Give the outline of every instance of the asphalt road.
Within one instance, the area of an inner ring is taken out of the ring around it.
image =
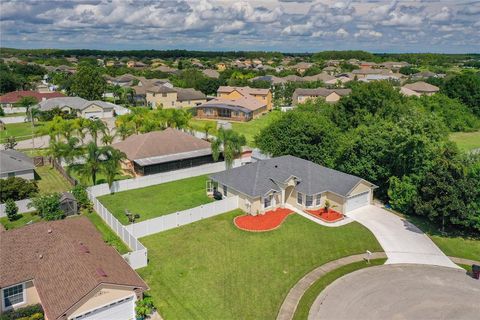
[[[464,270],[435,266],[407,264],[409,265],[384,265],[360,270],[338,279],[325,289],[316,299],[310,311],[309,320],[329,319],[416,319],[480,319],[480,280],[476,280],[467,275]]]

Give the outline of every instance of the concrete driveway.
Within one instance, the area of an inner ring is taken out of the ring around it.
[[[434,265],[455,268],[460,268],[452,262],[421,230],[406,220],[388,211],[376,206],[370,205],[348,212],[347,216],[367,227],[375,236],[387,255],[388,259],[386,264],[419,264]]]
[[[336,280],[319,295],[310,309],[308,320],[327,319],[457,319],[479,319],[480,311],[480,282],[466,275],[465,271],[442,267],[421,265],[384,265],[356,271]]]

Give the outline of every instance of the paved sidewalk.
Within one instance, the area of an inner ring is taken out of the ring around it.
[[[346,265],[364,260],[366,256],[365,254],[359,254],[342,258],[329,262],[318,267],[306,275],[290,290],[281,307],[277,316],[277,320],[288,320],[292,319],[300,300],[308,288],[315,282],[327,273],[333,270]],[[386,258],[386,254],[382,252],[372,253],[370,258],[373,259]]]
[[[323,226],[330,227],[337,227],[345,225],[354,221],[354,220],[346,216],[344,219],[336,222],[328,223],[326,222],[316,218],[304,212],[289,204],[285,204],[285,207],[306,218],[314,222]]]
[[[458,269],[459,267],[455,264],[434,244],[432,240],[413,224],[402,218],[382,208],[373,205],[369,205],[352,211],[347,214],[349,217],[367,227],[375,236],[388,257],[386,264],[419,264],[443,266]]]

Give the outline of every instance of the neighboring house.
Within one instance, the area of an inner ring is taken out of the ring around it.
[[[107,79],[107,83],[114,85],[119,85],[117,86],[123,87],[132,86],[134,82],[137,78],[136,76],[129,74],[125,74],[117,77],[111,77],[107,76],[106,79]]]
[[[341,97],[347,95],[351,93],[351,89],[330,89],[319,87],[321,88],[312,89],[296,88],[292,96],[292,104],[294,105],[305,102],[310,99],[323,98],[327,102],[335,103],[339,101]]]
[[[409,89],[421,95],[432,95],[436,93],[440,90],[439,87],[430,84],[422,81],[421,81],[413,83],[407,84],[403,86],[404,88]]]
[[[325,67],[322,71],[323,71],[331,75],[332,75],[337,72],[337,67],[333,66],[329,66]]]
[[[366,70],[378,67],[378,65],[376,63],[372,62],[363,61],[359,63],[360,70],[361,69]]]
[[[32,159],[23,153],[12,149],[6,150],[0,150],[0,178],[3,179],[10,177],[18,177],[30,180],[34,180],[34,171],[35,167]]]
[[[206,69],[201,72],[206,76],[210,78],[217,79],[218,79],[220,75],[218,71],[211,69]]]
[[[78,97],[63,97],[61,98],[55,98],[40,102],[36,107],[42,111],[46,111],[58,108],[63,111],[73,113],[80,117],[87,118],[111,118],[118,114],[124,114],[129,112],[129,110],[120,106],[107,102],[97,100],[91,101]]]
[[[146,90],[146,101],[148,105],[154,108],[175,108],[192,107],[200,105],[207,101],[205,94],[199,91],[192,88],[179,88],[162,85],[160,86],[155,86],[151,87]]]
[[[400,81],[400,77],[395,74],[390,74],[386,75],[382,74],[367,74],[366,76],[358,80],[364,82],[378,81],[383,80],[387,80]]]
[[[316,81],[322,81],[326,83],[329,82],[336,80],[336,77],[324,72],[323,72],[316,75],[308,76],[303,77],[303,81],[309,81],[307,82]]]
[[[168,79],[147,79],[143,77],[136,77],[139,81],[137,85],[131,87],[135,92],[135,97],[134,97],[136,102],[142,104],[140,105],[145,105],[146,103],[146,96],[147,90],[148,90],[154,87],[161,86],[165,86],[169,88],[173,88],[173,86],[169,81]]]
[[[27,91],[13,91],[0,96],[0,107],[4,108],[9,107],[13,107],[24,97],[31,97],[35,98],[38,102],[54,98],[65,97],[64,93],[58,92],[49,92]]]
[[[358,79],[361,79],[367,77],[367,75],[379,75],[388,76],[393,74],[394,73],[390,70],[384,69],[376,69],[366,68],[362,69],[352,70],[352,75]]]
[[[219,119],[239,121],[249,121],[272,109],[272,97],[270,89],[258,89],[247,87],[236,87],[220,86],[217,92],[218,97],[202,104],[196,107],[196,118],[213,119]]]
[[[151,70],[163,72],[165,73],[169,73],[172,74],[178,72],[178,70],[167,66],[165,65],[161,65]]]
[[[58,221],[39,222],[16,229],[0,232],[0,290],[1,296],[0,313],[10,310],[41,303],[47,320],[80,319],[84,320],[105,319],[128,320],[135,319],[135,301],[141,299],[148,286],[118,253],[114,248],[106,244],[94,225],[85,217],[76,217]]]
[[[139,68],[139,69],[147,67],[148,66],[144,63],[139,61],[135,61],[131,60],[133,61],[128,61],[127,63],[127,67],[130,68]]]
[[[412,75],[411,78],[415,80],[426,79],[430,78],[431,77],[438,78],[440,77],[439,74],[429,71],[421,71],[423,72],[419,72]]]
[[[301,210],[312,209],[318,209],[325,206],[327,200],[333,205],[335,210],[344,213],[371,204],[373,200],[373,190],[377,186],[361,178],[321,166],[309,161],[291,156],[283,156],[255,162],[246,165],[210,175],[211,179],[219,192],[225,197],[239,196],[239,207],[246,212],[253,215],[284,206],[288,204]]]
[[[122,165],[123,169],[129,172],[133,172],[137,175],[146,175],[192,167],[200,165],[214,162],[211,149],[210,143],[177,129],[168,128],[162,131],[155,131],[143,134],[133,135],[122,141],[111,145],[116,149],[120,150],[126,154],[127,158]]]
[[[268,111],[273,108],[272,101],[272,93],[270,89],[265,89],[251,88],[247,86],[245,87],[220,86],[217,91],[217,97],[222,98],[230,99],[234,99],[247,96],[248,95],[253,97],[259,101],[259,102],[266,103]]]
[[[299,73],[302,74],[307,70],[313,66],[314,65],[313,63],[301,62],[289,67],[292,69],[293,69]]]
[[[400,89],[400,93],[401,93],[406,96],[417,96],[417,97],[421,96],[421,94],[414,91],[405,87],[401,87]]]
[[[411,65],[407,62],[402,61],[398,62],[391,61],[387,61],[379,64],[380,67],[393,70],[398,70],[403,67],[409,66]]]
[[[225,63],[221,62],[222,63],[218,63],[216,64],[216,68],[218,71],[222,71],[226,70],[227,66]]]

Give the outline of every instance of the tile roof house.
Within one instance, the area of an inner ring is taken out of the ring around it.
[[[320,87],[315,89],[301,88],[296,88],[292,96],[292,104],[295,105],[299,103],[302,103],[310,99],[320,98],[318,97],[324,98],[326,102],[338,102],[342,96],[347,95],[351,93],[351,89],[329,89]]]
[[[217,71],[213,69],[206,69],[201,72],[206,76],[210,78],[218,79],[220,75],[221,74]]]
[[[58,108],[63,111],[74,113],[79,117],[88,118],[112,118],[116,114],[124,114],[129,112],[129,110],[125,108],[115,104],[99,100],[91,101],[78,97],[63,97],[61,98],[55,98],[40,102],[36,107],[42,111],[46,111]]]
[[[0,150],[0,179],[11,177],[18,177],[30,180],[34,180],[34,172],[35,166],[32,159],[23,153],[12,149],[6,150]]]
[[[225,197],[238,196],[240,208],[246,212],[255,215],[279,207],[292,206],[301,210],[312,209],[318,209],[325,205],[326,200],[336,206],[336,210],[344,213],[372,203],[373,195],[373,190],[376,186],[361,178],[328,168],[303,159],[288,155],[250,163],[246,165],[210,175],[211,179],[219,192]]]
[[[135,319],[135,301],[142,297],[144,291],[149,288],[146,284],[113,247],[107,245],[94,225],[85,217],[76,217],[58,221],[40,222],[11,230],[0,232],[0,288],[1,296],[0,313],[10,310],[34,304],[41,304],[45,313],[46,319],[116,319],[120,320]]]
[[[196,107],[197,118],[233,120],[239,121],[248,121],[272,109],[272,94],[270,89],[262,89],[246,87],[242,87],[220,86],[217,91],[217,97]]]
[[[211,147],[209,142],[198,138],[182,131],[172,128],[168,128],[162,131],[155,131],[143,134],[133,135],[120,142],[113,144],[113,147],[125,153],[128,159],[122,165],[123,169],[130,172],[134,172],[137,175],[145,175],[191,167],[214,162],[212,155]]]
[[[64,93],[58,92],[52,92],[42,93],[35,91],[13,91],[0,96],[0,107],[12,107],[19,102],[21,98],[26,97],[31,97],[35,98],[38,102],[54,98],[65,97]]]
[[[416,82],[404,85],[403,87],[419,93],[417,94],[432,95],[434,94],[440,90],[438,87],[422,81],[417,81],[419,82]]]
[[[146,93],[146,101],[149,106],[156,108],[176,108],[191,107],[199,105],[207,101],[206,95],[199,91],[192,88],[184,88],[172,87],[163,85],[147,88]]]

